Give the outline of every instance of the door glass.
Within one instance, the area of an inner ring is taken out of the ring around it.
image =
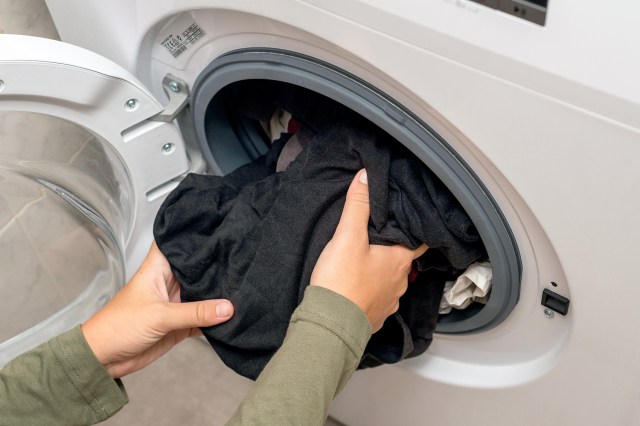
[[[0,366],[22,352],[85,320],[112,296],[124,281],[123,247],[131,219],[131,187],[124,165],[109,147],[83,128],[59,119],[36,113],[0,113]]]

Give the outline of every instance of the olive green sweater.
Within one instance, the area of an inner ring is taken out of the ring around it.
[[[371,327],[364,313],[349,300],[329,290],[319,287],[308,287],[303,301],[293,314],[283,345],[266,367],[228,424],[233,425],[324,425],[331,402],[344,386],[356,368],[371,333]],[[0,371],[0,425],[86,425],[103,421],[121,409],[129,400],[120,380],[113,380],[95,358],[81,332],[79,326],[14,359]]]

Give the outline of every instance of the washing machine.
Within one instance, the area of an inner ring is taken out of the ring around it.
[[[96,242],[104,267],[93,278],[107,276],[104,286],[91,279],[86,291],[52,316],[1,344],[3,352],[26,347],[55,333],[68,318],[79,318],[103,304],[140,262],[150,244],[152,219],[162,200],[188,172],[224,174],[262,154],[266,148],[258,125],[238,114],[225,92],[248,82],[277,82],[314,91],[366,117],[415,154],[445,184],[471,217],[486,247],[495,278],[487,304],[440,317],[433,343],[425,354],[396,364],[358,371],[333,405],[331,415],[348,425],[479,425],[640,424],[640,375],[637,371],[640,288],[633,273],[637,255],[640,169],[635,164],[640,152],[640,35],[636,23],[640,4],[629,0],[433,0],[429,2],[372,0],[273,0],[260,2],[231,0],[131,1],[47,0],[47,4],[64,43],[16,36],[0,36],[0,109],[52,117],[81,127],[91,141],[64,161],[47,161],[67,144],[40,142],[39,161],[17,148],[4,161],[3,181],[49,193],[64,217],[75,215]],[[71,270],[84,257],[67,259]]]

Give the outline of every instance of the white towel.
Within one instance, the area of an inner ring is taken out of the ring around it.
[[[440,305],[439,314],[446,314],[450,313],[452,308],[459,309],[464,309],[473,302],[477,302],[486,304],[492,281],[492,269],[489,262],[472,263],[455,281],[450,281],[445,283],[444,292]]]

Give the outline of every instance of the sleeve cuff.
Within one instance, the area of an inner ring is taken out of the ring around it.
[[[118,379],[114,380],[96,358],[85,339],[79,325],[73,329],[49,341],[49,347],[69,381],[95,413],[99,421],[105,420],[121,409],[129,401],[123,383]]]
[[[304,321],[310,321],[326,328],[339,335],[358,359],[361,357],[371,335],[372,328],[367,317],[361,309],[347,298],[331,290],[317,286],[308,286],[305,291],[305,295],[302,302],[292,316],[291,322]]]

